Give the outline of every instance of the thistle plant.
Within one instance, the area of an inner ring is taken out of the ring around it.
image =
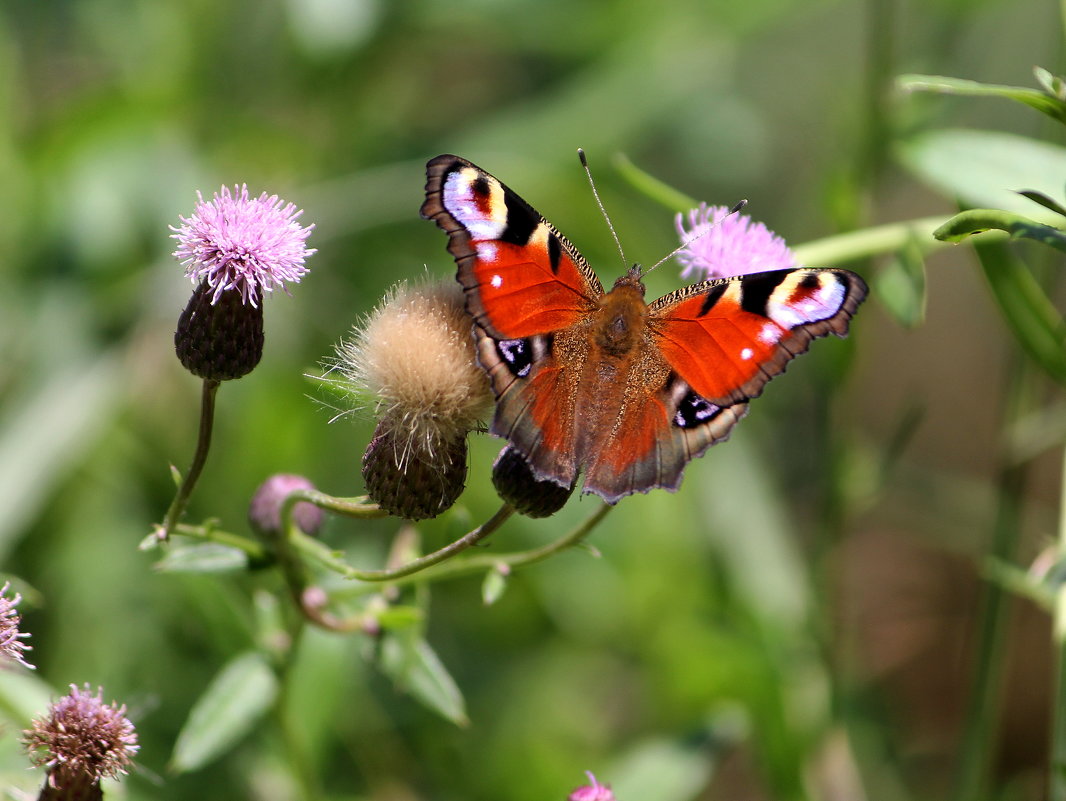
[[[32,670],[34,666],[25,661],[25,652],[33,648],[22,641],[30,635],[20,630],[21,617],[16,609],[21,600],[21,594],[15,593],[9,598],[8,593],[10,584],[6,582],[0,590],[0,665],[4,662],[12,662]]]

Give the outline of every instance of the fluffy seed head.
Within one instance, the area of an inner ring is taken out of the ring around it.
[[[21,641],[30,634],[19,631],[21,617],[18,613],[16,608],[21,599],[20,594],[14,593],[13,597],[8,597],[9,583],[5,583],[0,590],[0,659],[12,661],[30,669],[34,667],[24,660],[24,653],[32,648]]]
[[[179,245],[173,255],[186,267],[186,274],[196,285],[204,281],[211,290],[212,303],[216,303],[224,291],[235,290],[244,303],[257,306],[260,292],[270,292],[288,282],[298,282],[307,271],[304,261],[316,251],[306,247],[306,240],[314,226],[302,227],[297,220],[302,213],[293,203],[286,204],[276,195],[269,196],[264,192],[256,198],[250,198],[246,184],[232,190],[224,185],[209,203],[197,192],[198,202],[192,216],[180,218],[182,226],[171,228]]]
[[[727,207],[702,205],[688,212],[687,218],[689,227],[685,228],[685,216],[679,213],[674,221],[682,243],[687,245],[675,256],[683,267],[682,278],[711,279],[729,277],[798,266],[794,256],[783,239],[749,217],[739,213],[730,214]]]
[[[339,345],[333,369],[339,373],[354,405],[374,408],[379,423],[363,459],[363,472],[369,496],[389,512],[412,520],[432,517],[449,507],[461,493],[466,475],[466,436],[488,411],[492,398],[487,379],[475,360],[470,319],[465,310],[461,287],[451,281],[409,286],[404,283],[393,289],[353,336]]]
[[[82,690],[71,684],[71,692],[53,704],[48,717],[35,720],[30,730],[24,732],[24,742],[35,765],[48,767],[50,787],[61,788],[71,785],[81,786],[86,782],[95,783],[105,777],[115,778],[125,772],[139,748],[133,724],[125,717],[126,708],[103,704],[100,688],[94,695],[86,684]]]
[[[355,405],[371,406],[393,440],[432,451],[439,442],[451,442],[475,428],[493,401],[486,376],[476,363],[470,319],[465,310],[462,290],[453,280],[413,286],[401,284],[393,289],[350,338],[339,345],[334,366],[342,375]]]

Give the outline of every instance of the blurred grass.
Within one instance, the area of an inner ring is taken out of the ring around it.
[[[297,794],[288,754],[299,752],[323,799],[562,799],[590,768],[622,798],[827,798],[830,779],[848,782],[847,750],[827,746],[845,720],[868,798],[936,797],[952,759],[952,699],[939,687],[964,684],[962,660],[922,661],[937,621],[973,610],[913,605],[929,587],[907,585],[871,611],[876,592],[933,563],[875,550],[881,539],[923,543],[917,552],[979,554],[984,544],[978,500],[991,497],[991,474],[972,449],[994,454],[999,422],[962,404],[997,405],[1006,332],[971,290],[958,254],[931,265],[928,326],[903,335],[871,300],[848,343],[822,342],[759,400],[732,440],[690,466],[681,492],[628,498],[592,538],[603,559],[572,551],[514,577],[499,603],[483,609],[476,579],[434,587],[428,636],[466,695],[471,727],[459,731],[401,694],[367,664],[371,641],[302,631],[287,676],[282,725],[268,727],[225,759],[158,785],[188,711],[223,665],[257,644],[254,598],[282,590],[277,576],[195,577],[157,574],[136,545],[170,502],[169,461],[184,469],[194,446],[198,387],[171,355],[172,328],[190,289],[171,257],[170,225],[224,182],[277,193],[304,208],[318,252],[304,285],[267,303],[267,354],[257,371],[220,392],[216,445],[189,515],[240,528],[251,492],[269,472],[303,472],[326,491],[354,495],[370,421],[328,423],[304,378],[395,280],[454,270],[438,231],[417,218],[427,158],[454,151],[496,173],[559,226],[609,279],[622,270],[574,155],[584,146],[629,258],[650,264],[675,245],[671,214],[634,190],[611,166],[616,153],[688,194],[717,204],[750,198],[749,211],[796,245],[855,226],[950,213],[952,206],[918,187],[889,159],[870,159],[874,136],[896,145],[934,123],[1035,135],[1043,123],[996,105],[892,98],[888,83],[895,73],[921,71],[1027,86],[1032,64],[1056,65],[1061,27],[1051,5],[1025,0],[886,5],[878,2],[486,0],[439,4],[352,0],[212,3],[158,0],[9,3],[0,8],[0,349],[0,566],[40,592],[41,604],[26,611],[39,677],[57,690],[88,681],[129,706],[140,731],[144,772],[125,781],[127,798],[284,798]],[[833,470],[836,449],[889,447],[895,421],[919,403],[931,410],[904,459],[825,535],[825,506],[863,477]],[[487,473],[499,443],[476,437],[465,507],[423,527],[427,545],[440,545],[495,508]],[[488,546],[506,550],[546,543],[589,513],[588,498],[547,521],[512,521]],[[369,561],[380,556],[394,525],[335,520],[324,537]],[[1041,755],[1038,741],[1027,760],[1003,758],[998,780],[1027,799]],[[1038,465],[1025,513],[1038,535],[1052,499]],[[868,45],[891,32],[864,28],[870,18],[895,27],[893,62],[872,64]],[[14,786],[35,786],[7,735],[0,768]],[[649,295],[668,292],[680,279],[665,267],[651,276]],[[865,595],[840,590],[858,570]]]

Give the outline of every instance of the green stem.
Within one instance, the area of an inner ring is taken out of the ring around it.
[[[946,247],[948,243],[940,242],[932,238],[932,233],[950,218],[945,216],[932,216],[865,228],[816,240],[796,246],[792,249],[798,263],[813,266],[831,266],[898,250],[911,241],[920,241],[923,247],[932,250]]]
[[[171,533],[223,545],[245,552],[251,564],[265,564],[272,560],[272,553],[260,542],[238,534],[215,528],[209,524],[195,526],[187,524],[177,524]]]
[[[211,442],[216,395],[220,382],[216,380],[204,379],[202,390],[200,424],[196,451],[189,469],[180,484],[157,536],[162,540],[167,540],[187,507],[188,501],[206,462]]]
[[[604,503],[590,517],[566,534],[542,547],[526,551],[498,554],[489,554],[466,557],[427,570],[417,575],[405,575],[389,582],[393,587],[416,583],[425,583],[456,578],[504,566],[512,570],[539,562],[578,544],[591,532],[614,507]],[[334,595],[360,595],[377,590],[377,588],[361,585]]]
[[[1052,712],[1052,738],[1049,765],[1049,801],[1066,801],[1066,584],[1062,584],[1056,591],[1054,611],[1053,646],[1058,659],[1055,675],[1055,694]],[[1063,485],[1060,491],[1060,508],[1058,542],[1058,559],[1066,553],[1066,449],[1063,450],[1064,460],[1062,477]]]
[[[284,528],[288,526],[292,511],[296,504],[302,501],[311,503],[321,508],[344,516],[361,519],[373,519],[387,517],[388,513],[370,501],[367,496],[358,496],[347,498],[338,498],[313,489],[301,489],[292,491],[284,500],[279,512]]]
[[[289,544],[294,552],[315,560],[325,567],[347,578],[370,582],[388,582],[419,572],[439,563],[471,547],[495,532],[515,511],[510,505],[505,504],[486,522],[445,547],[396,568],[376,570],[361,570],[347,565],[340,556],[317,540],[304,534],[296,527],[291,518],[292,505],[288,505],[288,498],[282,508],[282,518]]]

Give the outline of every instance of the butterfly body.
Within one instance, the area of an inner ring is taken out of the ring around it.
[[[570,488],[583,473],[584,489],[612,503],[629,494],[657,488],[677,489],[686,463],[726,436],[767,382],[818,335],[846,335],[848,321],[867,291],[860,277],[843,270],[782,270],[694,284],[647,304],[639,267],[630,268],[607,293],[575,247],[523,200],[494,177],[459,157],[447,155],[429,161],[423,215],[447,232],[474,325],[479,362],[488,375],[498,402],[490,432],[510,441],[537,477]]]

